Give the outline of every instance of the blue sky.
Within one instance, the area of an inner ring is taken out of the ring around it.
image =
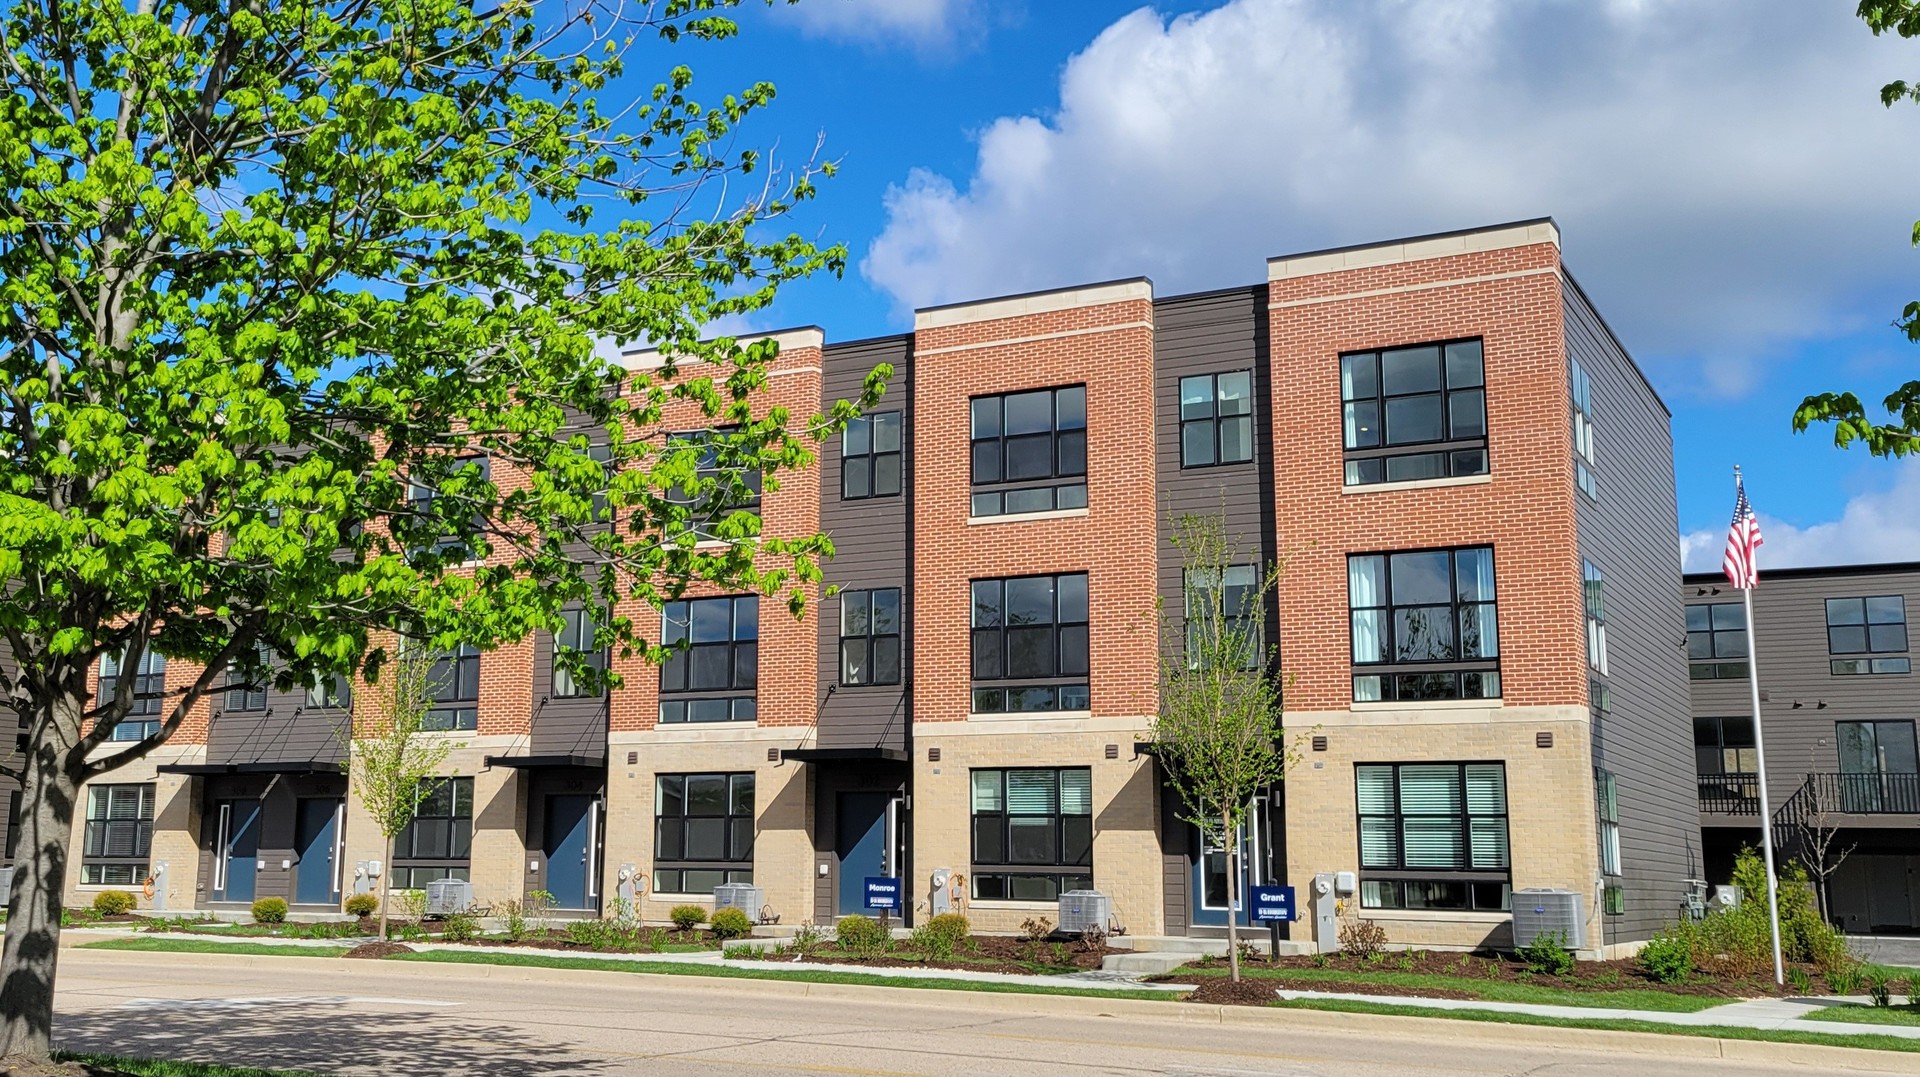
[[[1825,434],[1792,435],[1788,419],[1803,394],[1842,387],[1876,399],[1912,373],[1919,352],[1889,326],[1904,302],[1920,296],[1910,230],[1920,214],[1920,109],[1882,109],[1876,91],[1888,79],[1920,75],[1920,44],[1871,37],[1846,0],[1232,0],[1139,5],[1077,0],[804,0],[795,8],[743,8],[741,40],[680,51],[708,95],[754,77],[775,82],[779,100],[746,133],[789,163],[820,153],[842,167],[796,224],[853,252],[847,276],[795,285],[751,329],[818,323],[840,341],[906,329],[914,306],[1144,273],[1163,294],[1260,281],[1266,256],[1549,214],[1561,224],[1565,259],[1673,409],[1681,524],[1690,567],[1713,567],[1731,508],[1730,466],[1741,462],[1767,534],[1764,566],[1920,558],[1920,467],[1833,449]]]

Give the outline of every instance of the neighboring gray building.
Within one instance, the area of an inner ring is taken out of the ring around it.
[[[1920,681],[1914,677],[1907,617],[1920,606],[1920,563],[1763,571],[1754,599],[1770,798],[1781,858],[1799,856],[1812,827],[1834,832],[1829,855],[1847,854],[1830,881],[1831,917],[1850,933],[1900,933],[1920,930],[1920,890],[1914,884],[1920,862],[1920,760],[1916,759],[1915,718],[1920,715]],[[1738,593],[1716,572],[1684,576],[1704,880],[1726,882],[1740,846],[1758,844],[1760,819],[1749,680],[1750,641]]]

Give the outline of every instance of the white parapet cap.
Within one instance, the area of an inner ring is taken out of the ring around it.
[[[963,324],[1047,313],[1135,300],[1152,300],[1153,284],[1146,277],[1134,278],[918,309],[915,314],[915,331]]]
[[[765,334],[742,333],[735,336],[742,346],[764,340],[773,341],[781,351],[824,347],[825,333],[818,325],[785,329]],[[657,369],[665,365],[666,358],[659,349],[639,349],[621,352],[620,365],[628,370],[644,370]],[[697,361],[683,358],[685,362]]]
[[[1268,281],[1302,277],[1344,270],[1408,262],[1540,244],[1561,245],[1557,224],[1549,217],[1519,222],[1283,256],[1268,259]]]

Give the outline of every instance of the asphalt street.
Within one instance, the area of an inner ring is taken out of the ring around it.
[[[1759,1044],[1723,1048],[1715,1041],[1357,1015],[1229,1009],[1176,1004],[641,976],[620,973],[328,959],[125,953],[69,949],[62,952],[55,1040],[64,1048],[353,1074],[490,1075],[766,1074],[771,1075],[1201,1075],[1542,1074],[1558,1076],[1678,1074],[1920,1073],[1920,1056],[1837,1052]]]

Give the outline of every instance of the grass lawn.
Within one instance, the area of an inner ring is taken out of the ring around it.
[[[112,939],[83,944],[81,948],[130,951],[235,954],[245,955],[337,958],[351,947],[319,947],[264,943],[216,942],[185,939],[135,937],[123,939]]]
[[[1920,1040],[1878,1035],[1840,1034],[1726,1026],[1686,1026],[1634,1020],[1586,1019],[1562,1019],[1494,1011],[1442,1010],[1414,1006],[1331,1000],[1276,1000],[1274,1007],[1421,1017],[1501,1023],[1706,1037],[1718,1039],[1792,1043],[1899,1052],[1920,1053]]]
[[[1909,1005],[1894,1005],[1884,1008],[1868,1005],[1849,1004],[1832,1006],[1815,1010],[1804,1016],[1804,1020],[1818,1021],[1913,1026],[1920,1026],[1920,1007]]]
[[[127,1058],[98,1054],[55,1051],[53,1056],[57,1061],[82,1064],[98,1074],[131,1077],[321,1077],[309,1071],[275,1070],[155,1059]]]
[[[1694,1012],[1737,1001],[1729,998],[1689,995],[1633,988],[1606,991],[1576,990],[1551,987],[1551,979],[1543,977],[1537,985],[1466,977],[1379,970],[1351,971],[1311,969],[1267,969],[1250,966],[1243,971],[1250,978],[1273,979],[1306,989],[1341,990],[1341,984],[1371,984],[1462,991],[1482,1000],[1674,1012]],[[1187,967],[1170,974],[1176,977],[1229,975],[1226,967],[1202,969]]]
[[[870,985],[890,987],[1151,1000],[1177,999],[1180,993],[1160,990],[1096,990],[957,979],[881,976],[842,972],[819,966],[777,970],[744,969],[722,965],[693,964],[624,960],[586,959],[517,952],[493,953],[424,951],[396,955],[387,960],[518,966],[723,978],[777,980],[813,983]]]

